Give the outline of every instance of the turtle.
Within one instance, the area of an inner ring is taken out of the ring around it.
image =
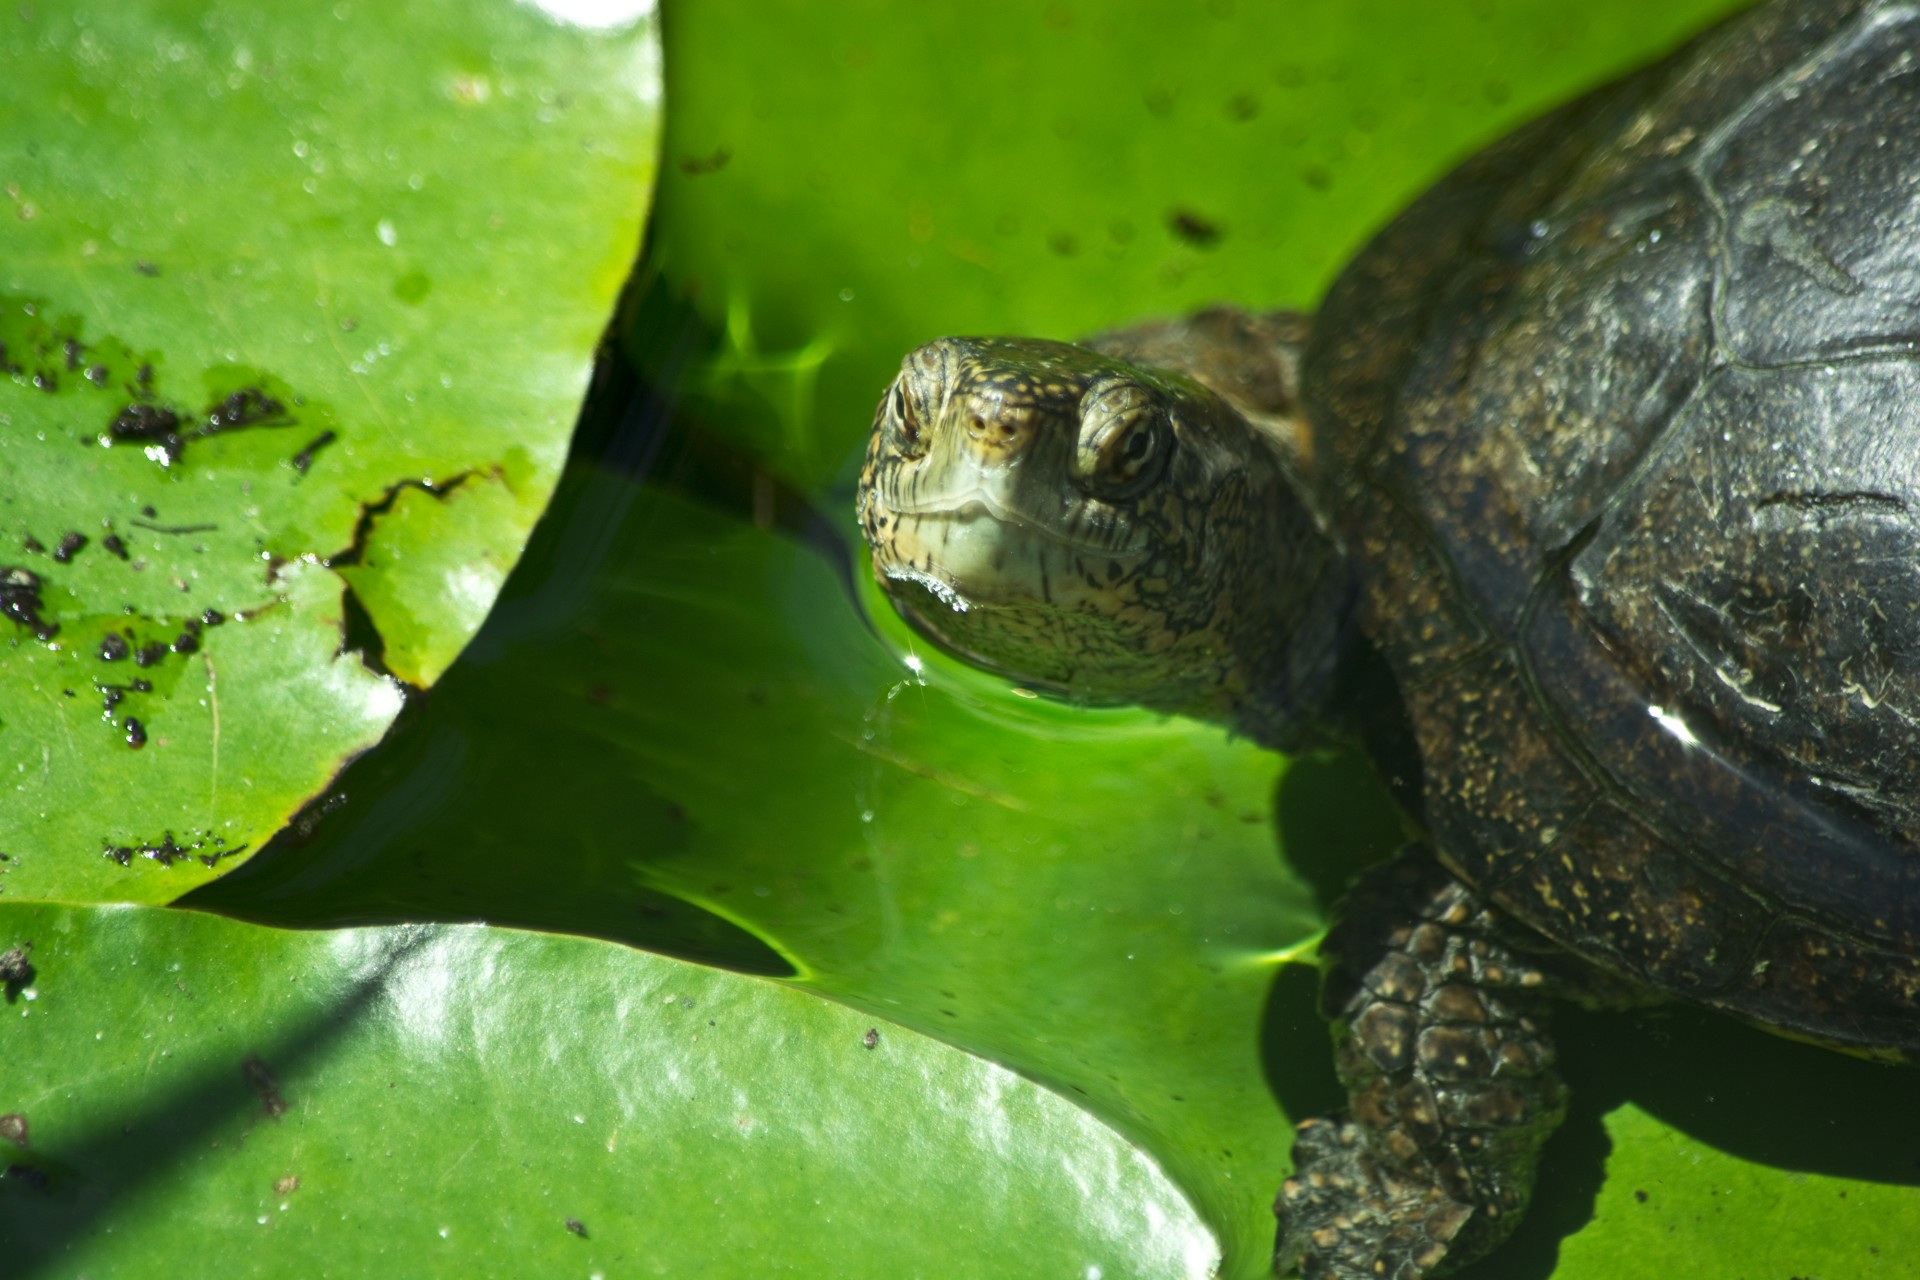
[[[1037,692],[1208,719],[1282,752],[1356,741],[1391,768],[1418,839],[1355,876],[1321,946],[1321,993],[1347,1109],[1300,1125],[1278,1202],[1277,1265],[1309,1277],[1414,1279],[1457,1267],[1500,1244],[1523,1214],[1544,1142],[1566,1112],[1549,1019],[1556,996],[1596,1003],[1686,1000],[1792,1037],[1898,1063],[1920,1053],[1920,5],[1866,0],[1772,0],[1722,21],[1665,58],[1547,113],[1466,160],[1389,222],[1338,275],[1313,315],[1225,306],[1064,340],[948,337],[913,350],[879,401],[856,503],[875,573],[895,608],[939,646]]]

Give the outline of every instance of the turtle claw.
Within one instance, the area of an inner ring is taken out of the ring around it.
[[[1293,1154],[1296,1173],[1285,1181],[1274,1208],[1282,1223],[1275,1259],[1282,1272],[1296,1271],[1304,1280],[1352,1280],[1356,1277],[1378,1277],[1382,1280],[1418,1280],[1432,1274],[1448,1255],[1451,1242],[1474,1210],[1450,1197],[1436,1179],[1423,1182],[1392,1172],[1367,1152],[1364,1132],[1350,1120],[1310,1119],[1299,1126]]]

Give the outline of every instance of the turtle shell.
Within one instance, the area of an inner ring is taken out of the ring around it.
[[[1342,275],[1324,304],[1301,369],[1323,498],[1362,574],[1361,625],[1393,668],[1421,759],[1424,817],[1448,865],[1519,919],[1601,967],[1803,1037],[1888,1056],[1920,1056],[1920,6],[1795,0],[1752,9],[1658,64],[1537,121],[1460,168],[1389,226]]]

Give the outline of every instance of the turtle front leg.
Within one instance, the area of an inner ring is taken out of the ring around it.
[[[1277,1267],[1316,1280],[1417,1280],[1476,1258],[1506,1237],[1525,1210],[1542,1145],[1564,1117],[1564,1093],[1544,1026],[1543,973],[1500,939],[1511,928],[1422,849],[1367,873],[1344,902],[1321,950],[1328,963],[1322,1010],[1332,1021],[1338,1074],[1349,1092],[1349,1113],[1300,1124],[1294,1149],[1295,1171],[1279,1193]]]

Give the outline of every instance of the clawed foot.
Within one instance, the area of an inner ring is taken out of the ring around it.
[[[1275,1205],[1282,1224],[1275,1262],[1311,1280],[1418,1280],[1479,1256],[1507,1235],[1525,1208],[1542,1144],[1564,1115],[1564,1087],[1552,1069],[1553,1049],[1544,1027],[1543,974],[1508,944],[1500,919],[1435,862],[1416,851],[1361,877],[1321,948],[1328,965],[1322,1007],[1335,1024],[1336,1068],[1350,1099],[1346,1115],[1301,1124],[1294,1149],[1295,1170]]]
[[[1418,1181],[1391,1173],[1367,1153],[1361,1129],[1350,1121],[1314,1119],[1299,1126],[1294,1149],[1295,1174],[1284,1183],[1276,1208],[1283,1226],[1275,1258],[1283,1272],[1295,1271],[1306,1280],[1351,1280],[1355,1277],[1378,1277],[1382,1280],[1415,1280],[1430,1275],[1446,1257],[1450,1245],[1473,1209],[1449,1197],[1435,1178]]]

